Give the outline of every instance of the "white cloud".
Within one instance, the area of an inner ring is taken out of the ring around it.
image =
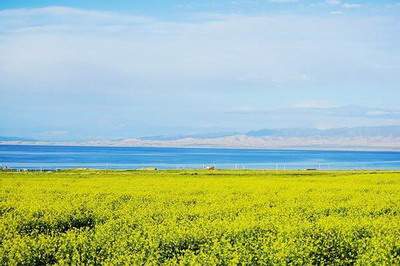
[[[337,5],[341,4],[341,1],[339,0],[326,0],[326,4],[327,3],[331,5]]]
[[[151,18],[142,16],[138,16],[118,14],[112,12],[80,9],[61,6],[49,6],[51,7],[33,8],[11,9],[6,9],[0,10],[0,18],[3,20],[11,19],[12,20],[18,17],[23,18],[19,22],[24,23],[22,22],[28,23],[32,22],[32,19],[38,19],[42,18],[47,19],[48,24],[49,23],[57,21],[61,22],[66,19],[68,23],[74,23],[74,17],[80,18],[80,21],[76,21],[82,23],[82,19],[86,18],[85,23],[92,21],[93,22],[118,21],[122,23],[137,22],[148,22],[152,20]]]
[[[146,17],[140,17],[100,11],[90,11],[61,7],[9,10],[0,11],[0,30],[3,31],[0,54],[0,71],[15,83],[21,82],[21,78],[31,84],[44,83],[52,87],[56,84],[72,83],[76,87],[101,87],[99,83],[115,83],[117,87],[131,87],[137,84],[152,84],[159,79],[158,87],[162,84],[187,82],[235,80],[253,82],[267,87],[286,86],[297,86],[298,84],[318,82],[346,74],[357,76],[359,71],[369,69],[368,62],[359,65],[367,55],[370,62],[385,65],[387,60],[384,53],[377,57],[374,42],[362,28],[373,32],[389,26],[390,20],[381,19],[345,18],[340,20],[328,18],[295,16],[215,16],[214,19],[192,22],[168,22]],[[355,72],[355,64],[359,70]]]
[[[354,106],[338,106],[327,101],[321,100],[298,103],[289,108],[280,108],[276,109],[268,108],[256,108],[248,106],[241,107],[230,110],[229,114],[233,117],[238,117],[245,118],[249,120],[255,120],[262,119],[261,124],[252,128],[321,128],[355,127],[364,126],[381,126],[400,125],[400,114],[399,110],[391,109]]]
[[[36,117],[54,116],[54,120],[49,119],[47,123],[53,125],[63,117],[73,116],[85,127],[93,121],[103,121],[99,128],[109,127],[129,121],[144,128],[170,127],[173,132],[180,125],[199,127],[206,125],[237,130],[244,128],[253,128],[264,119],[240,121],[229,120],[221,112],[233,106],[246,105],[256,108],[267,106],[274,108],[314,99],[330,97],[333,104],[344,104],[348,101],[397,103],[399,77],[397,68],[377,68],[376,66],[400,66],[400,37],[397,17],[363,16],[247,15],[230,15],[212,14],[195,17],[192,21],[166,21],[150,17],[141,17],[109,12],[83,10],[60,7],[49,8],[9,10],[0,11],[0,78],[1,108],[0,117],[4,122],[8,113],[25,114],[41,114]],[[15,110],[26,106],[31,109]],[[112,111],[115,115],[108,115]]]
[[[353,3],[349,4],[351,3],[345,3],[341,6],[344,8],[349,9],[354,9],[361,8],[362,6],[361,4],[357,4]]]
[[[335,7],[339,7],[345,9],[357,9],[363,7],[363,5],[358,3],[347,3],[340,0],[326,0],[326,2],[327,4]],[[341,14],[344,12],[340,11],[332,11],[331,14]]]
[[[295,3],[300,1],[298,0],[269,0],[269,2],[276,3]]]
[[[295,104],[293,107],[296,108],[315,108],[322,109],[333,108],[337,107],[337,106],[328,101],[324,100],[311,100],[313,101],[308,101]]]
[[[345,14],[341,11],[331,11],[330,14],[335,15],[340,15]]]

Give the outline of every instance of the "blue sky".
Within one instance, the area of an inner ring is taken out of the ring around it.
[[[0,135],[31,137],[41,139],[69,139],[122,138],[155,135],[190,134],[212,132],[244,131],[265,128],[314,127],[322,128],[385,125],[400,125],[400,112],[398,106],[400,95],[400,1],[280,0],[190,1],[23,1],[0,1]]]
[[[203,1],[189,0],[183,1],[171,0],[167,1],[161,0],[133,1],[129,0],[107,1],[108,0],[88,0],[84,1],[76,0],[65,0],[61,1],[47,0],[15,0],[9,1],[5,0],[0,2],[0,8],[4,9],[19,8],[38,8],[48,6],[65,6],[78,8],[124,12],[136,12],[141,14],[154,15],[162,15],[166,16],[183,12],[218,12],[222,13],[231,12],[239,13],[258,12],[272,12],[276,11],[285,12],[301,11],[309,13],[317,13],[326,10],[330,11],[332,6],[356,9],[357,7],[361,6],[365,9],[372,8],[375,12],[387,9],[388,5],[390,10],[392,5],[399,4],[399,0],[354,0],[342,1],[330,0],[326,1],[322,0],[217,0],[201,0]]]

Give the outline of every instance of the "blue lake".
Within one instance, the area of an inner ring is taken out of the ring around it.
[[[41,169],[70,168],[126,169],[134,169],[146,167],[156,167],[160,169],[201,168],[205,166],[215,166],[219,168],[273,169],[294,169],[313,168],[325,170],[336,169],[400,169],[400,152],[324,151],[282,150],[240,149],[202,148],[168,148],[146,147],[83,147],[49,146],[7,145],[0,145],[0,166],[6,166],[14,168]]]

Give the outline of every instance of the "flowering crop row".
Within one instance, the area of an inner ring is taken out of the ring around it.
[[[273,265],[277,264],[308,265],[400,264],[400,172],[301,172],[237,171],[121,171],[70,170],[51,173],[0,172],[0,265],[42,265],[46,264],[125,265],[177,265]]]

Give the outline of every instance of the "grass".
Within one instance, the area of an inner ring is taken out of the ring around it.
[[[72,170],[52,173],[32,173],[0,172],[0,265],[88,264],[133,264],[232,265],[243,264],[260,265],[284,264],[301,265],[308,264],[333,265],[400,264],[400,172],[350,172],[346,171],[328,172],[284,171],[121,171]]]

